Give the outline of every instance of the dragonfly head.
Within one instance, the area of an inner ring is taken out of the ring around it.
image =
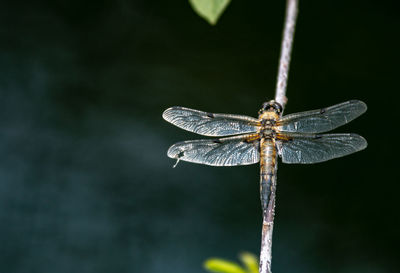
[[[261,114],[266,111],[273,111],[277,114],[280,115],[282,112],[282,108],[281,104],[280,104],[274,100],[270,100],[272,101],[264,102],[262,106],[262,107],[259,112],[259,114]]]

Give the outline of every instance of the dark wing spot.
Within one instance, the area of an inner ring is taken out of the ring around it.
[[[215,143],[221,144],[222,142],[218,139],[212,141]]]
[[[320,134],[316,134],[314,137],[314,139],[318,139],[322,138],[322,135]]]
[[[177,156],[179,158],[183,157],[184,155],[184,151],[182,151],[178,153]]]
[[[207,113],[207,115],[206,113],[207,117],[212,118],[214,118],[214,114],[212,113]]]
[[[320,114],[323,114],[327,111],[325,110],[327,109],[323,108],[321,109],[320,110]]]

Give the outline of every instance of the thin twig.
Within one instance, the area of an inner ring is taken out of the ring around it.
[[[279,64],[279,70],[278,72],[276,89],[275,100],[279,103],[284,107],[287,101],[286,93],[286,89],[288,77],[290,61],[296,21],[298,10],[298,0],[287,0],[286,9],[285,23],[283,33],[281,48],[281,54]]]
[[[298,10],[298,0],[287,0],[286,7],[285,23],[283,33],[281,48],[281,52],[277,82],[275,100],[282,105],[283,109],[287,103],[286,90],[289,68],[296,21]],[[272,239],[275,209],[275,201],[277,166],[277,158],[275,158],[276,165],[275,166],[275,175],[273,176],[269,201],[267,209],[263,211],[263,219],[262,238],[260,256],[260,264],[259,273],[271,273],[272,245]]]

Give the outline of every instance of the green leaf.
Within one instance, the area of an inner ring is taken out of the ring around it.
[[[242,252],[239,257],[240,257],[241,262],[246,266],[248,272],[251,273],[259,273],[258,268],[258,260],[256,256],[248,252]]]
[[[220,259],[215,258],[211,258],[211,259],[206,260],[204,264],[205,269],[212,272],[227,273],[246,273],[246,272],[239,264],[232,262]]]
[[[231,0],[189,0],[189,2],[196,13],[207,21],[212,25],[215,25],[225,9],[227,7]]]

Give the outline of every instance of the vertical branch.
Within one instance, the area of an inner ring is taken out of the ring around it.
[[[282,40],[281,49],[281,53],[280,57],[279,66],[276,89],[275,100],[279,103],[284,107],[287,101],[286,93],[286,89],[289,70],[290,61],[295,28],[296,21],[298,10],[298,0],[287,0],[286,9],[285,21]]]
[[[282,40],[278,74],[277,79],[275,101],[281,104],[284,109],[287,101],[286,90],[291,54],[298,8],[298,0],[287,0],[286,9],[285,21]],[[276,184],[277,166],[277,153],[274,158],[276,163],[274,169],[274,173],[270,182],[270,194],[268,204],[266,209],[263,208],[263,219],[262,236],[260,256],[260,260],[259,273],[271,273],[272,247],[272,239],[275,209]]]

